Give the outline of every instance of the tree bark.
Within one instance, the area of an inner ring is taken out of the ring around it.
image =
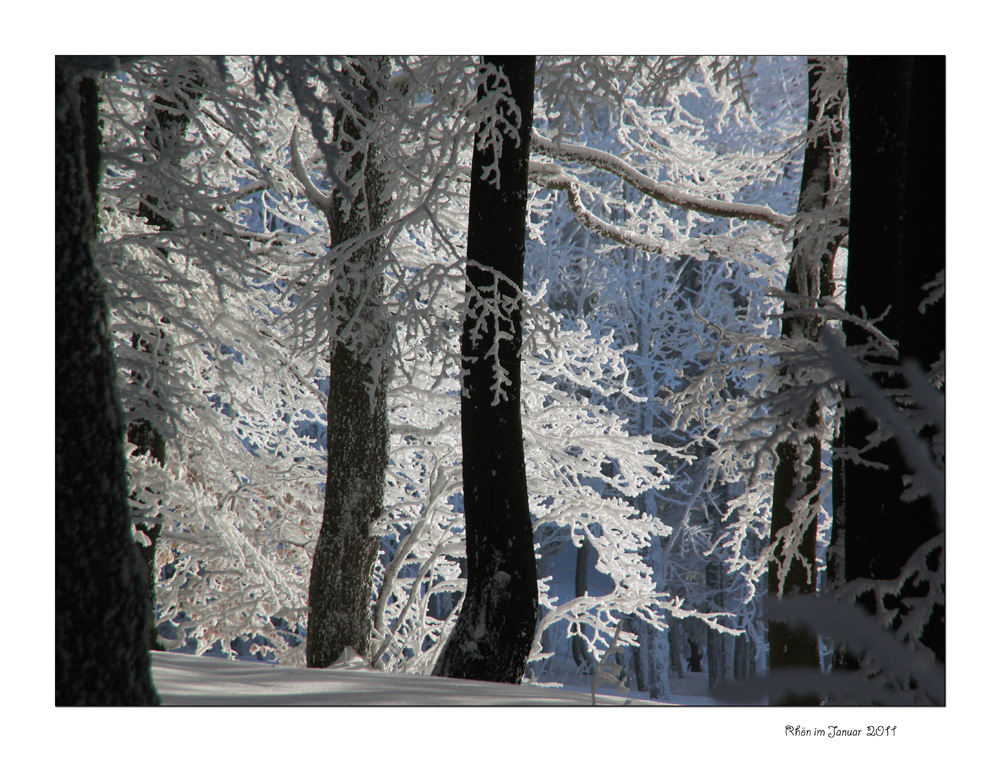
[[[817,591],[817,565],[816,558],[818,490],[821,474],[822,443],[817,432],[822,428],[822,411],[814,400],[805,418],[793,423],[793,432],[805,439],[802,444],[793,436],[779,444],[776,449],[778,460],[775,468],[772,507],[771,542],[777,544],[781,531],[796,523],[805,524],[798,545],[785,542],[776,547],[774,560],[768,566],[768,593],[773,596],[813,594]],[[847,230],[847,219],[829,220],[829,210],[835,200],[831,198],[841,135],[832,128],[817,131],[806,145],[797,220],[810,220],[796,228],[786,291],[794,297],[786,300],[785,311],[815,306],[819,300],[833,296],[833,265],[836,252]],[[768,628],[769,668],[773,671],[783,668],[808,667],[819,669],[820,663],[816,634],[810,630],[793,628],[780,621],[771,621]],[[809,59],[809,91],[808,124],[811,133],[821,123],[839,124],[838,111],[842,104],[833,99],[823,105],[820,78],[827,63],[819,59]],[[817,342],[823,318],[811,315],[789,315],[782,322],[782,335],[787,338],[798,337]],[[813,704],[819,699],[815,694],[786,697],[787,704]],[[798,384],[793,373],[785,373],[785,388],[793,388]],[[784,579],[780,573],[783,564],[788,566]]]
[[[123,418],[109,333],[103,283],[95,262],[97,185],[100,138],[96,109],[96,82],[85,74],[92,61],[57,56],[56,65],[56,657],[55,701],[57,705],[140,705],[160,702],[152,682],[146,634],[149,611],[144,567],[132,537],[125,468]]]
[[[534,57],[487,57],[483,59],[484,80],[478,92],[481,103],[502,87],[498,73],[488,73],[491,63],[510,85],[510,100],[498,102],[496,118],[519,121],[516,133],[506,132],[500,140],[501,153],[480,142],[488,137],[487,125],[481,123],[473,156],[467,267],[467,303],[462,332],[463,375],[462,422],[464,499],[468,569],[467,588],[455,627],[433,671],[437,675],[519,684],[524,672],[537,619],[537,581],[532,526],[528,500],[521,421],[520,360],[522,337],[522,297],[525,239],[528,165],[534,84]],[[495,161],[499,177],[484,177],[484,169]]]
[[[377,143],[370,134],[380,108],[378,83],[371,81],[361,65],[353,69],[367,98],[338,113],[341,150],[352,157],[344,181],[360,180],[360,190],[349,204],[334,198],[325,210],[331,233],[331,251],[344,251],[334,298],[335,332],[331,349],[330,390],[328,400],[328,462],[324,513],[310,576],[307,666],[325,669],[349,647],[366,659],[370,659],[372,624],[372,582],[379,541],[370,529],[383,508],[389,441],[387,398],[389,366],[386,356],[391,335],[384,299],[385,238],[377,234],[387,215],[386,179]],[[381,74],[388,75],[388,61],[376,62]]]
[[[922,287],[945,269],[945,174],[944,151],[945,80],[944,57],[849,57],[848,74],[851,114],[851,245],[847,290],[847,311],[876,317],[889,310],[879,325],[884,334],[897,342],[900,360],[915,359],[926,373],[944,355],[944,298],[924,311],[919,308],[927,293]],[[864,451],[864,459],[883,464],[881,470],[845,461],[843,546],[844,579],[895,579],[916,548],[942,531],[943,517],[927,497],[903,502],[903,477],[911,472],[893,441],[887,441]],[[849,411],[844,424],[846,446],[862,450],[876,427],[863,410]],[[921,639],[942,663],[945,656],[944,609],[938,605]],[[888,391],[904,385],[891,363],[876,380]],[[849,345],[865,343],[865,332],[852,325],[844,325]],[[909,588],[903,595],[915,597],[926,595],[927,590]],[[874,609],[874,599],[861,600],[870,611]],[[906,608],[905,602],[890,602],[889,607]],[[935,431],[926,430],[921,433],[928,439]]]

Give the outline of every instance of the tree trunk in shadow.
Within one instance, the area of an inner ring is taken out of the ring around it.
[[[152,682],[146,633],[149,616],[146,577],[132,535],[125,468],[123,415],[116,385],[116,369],[108,329],[104,285],[95,263],[97,190],[99,170],[100,136],[96,111],[96,84],[86,71],[92,63],[82,58],[56,58],[56,478],[56,532],[55,701],[57,705],[146,705],[160,702]]]
[[[492,63],[497,72],[486,75],[479,89],[479,102],[487,102],[500,92],[499,74],[509,82],[512,102],[496,101],[496,117],[519,125],[515,134],[505,133],[496,149],[479,141],[488,137],[487,125],[481,125],[473,157],[468,236],[467,301],[461,340],[463,360],[462,431],[464,499],[468,569],[467,586],[456,625],[434,668],[435,675],[519,684],[522,679],[536,626],[538,601],[534,544],[528,500],[521,420],[520,358],[522,338],[522,296],[526,221],[527,185],[535,67],[533,56],[487,57],[483,61],[484,75]],[[484,171],[494,163],[499,174],[484,177]]]

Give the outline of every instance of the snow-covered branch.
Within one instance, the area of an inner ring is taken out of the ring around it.
[[[782,230],[789,225],[793,218],[778,213],[766,206],[745,204],[698,197],[669,187],[648,177],[620,158],[604,151],[588,147],[554,142],[533,131],[532,136],[532,146],[540,153],[554,159],[583,164],[610,172],[644,194],[664,204],[674,206],[712,216],[761,221]]]
[[[677,253],[677,248],[670,245],[668,241],[651,237],[605,221],[590,211],[582,201],[578,182],[558,165],[546,162],[530,161],[529,166],[529,180],[542,187],[566,192],[574,215],[588,229],[604,237],[628,247],[660,255],[668,255]]]
[[[293,174],[302,186],[308,200],[319,210],[324,212],[331,208],[332,198],[318,189],[312,181],[302,159],[300,139],[298,133],[298,124],[293,129],[290,147]]]
[[[863,400],[865,411],[883,427],[895,438],[904,459],[913,472],[913,485],[928,495],[939,512],[943,514],[945,502],[944,473],[935,461],[930,447],[915,431],[914,423],[908,417],[848,353],[836,334],[827,327],[819,336],[830,366],[846,380],[853,397]],[[929,400],[929,409],[924,410],[925,422],[930,422],[944,431],[943,405],[940,392],[933,390],[917,368],[910,364],[905,367],[909,381],[916,384],[916,393]]]

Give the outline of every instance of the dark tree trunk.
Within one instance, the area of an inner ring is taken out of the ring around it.
[[[670,696],[670,686],[668,674],[671,664],[673,655],[670,646],[667,632],[657,630],[643,621],[642,626],[645,633],[640,652],[645,654],[642,659],[645,676],[645,688],[652,700],[668,700]]]
[[[585,537],[577,551],[575,569],[575,597],[581,597],[588,594],[588,577],[590,564],[589,557],[589,545]],[[571,648],[574,661],[578,667],[582,669],[583,673],[592,673],[594,666],[594,661],[582,633],[571,634]]]
[[[778,461],[775,469],[772,505],[771,542],[777,541],[781,531],[797,523],[804,527],[798,545],[781,544],[776,550],[776,559],[769,564],[768,593],[773,596],[815,593],[817,588],[816,537],[820,495],[817,490],[821,474],[822,443],[816,432],[821,428],[821,411],[818,403],[813,402],[806,417],[792,426],[800,440],[791,437],[777,446]],[[814,134],[806,145],[798,213],[808,220],[795,234],[786,291],[793,296],[786,300],[785,311],[814,307],[819,300],[833,295],[833,259],[847,229],[847,219],[838,219],[831,224],[825,211],[835,202],[831,197],[841,135],[832,128]],[[810,630],[793,628],[780,621],[771,621],[768,630],[770,669],[820,666],[816,634]],[[808,122],[811,131],[821,124],[836,125],[842,103],[832,100],[823,106],[820,79],[827,62],[810,58]],[[784,317],[781,335],[817,341],[822,323],[821,317],[800,314]],[[818,695],[787,696],[788,704],[815,703]],[[782,580],[778,569],[796,552],[805,560],[792,559]],[[799,385],[793,372],[785,372],[786,389]]]
[[[685,675],[685,670],[683,660],[683,647],[684,641],[682,628],[683,624],[681,619],[671,619],[668,631],[669,653],[670,671],[679,679],[683,679]]]
[[[462,427],[464,498],[468,568],[467,587],[456,625],[435,666],[435,675],[515,683],[522,679],[537,619],[537,583],[532,527],[527,492],[520,408],[520,357],[522,338],[522,289],[525,243],[528,162],[534,86],[534,57],[483,57],[484,70],[492,63],[509,83],[511,98],[521,116],[516,134],[504,134],[501,155],[494,156],[492,148],[478,145],[473,155],[468,244],[467,285],[468,302],[461,339],[463,363]],[[501,87],[497,75],[491,75],[480,85],[479,98],[484,101]],[[511,102],[499,102],[497,117],[517,119]],[[483,177],[484,168],[495,162],[500,176]],[[498,390],[498,373],[508,381]],[[486,136],[482,124],[477,140]]]
[[[350,204],[341,204],[336,197],[326,212],[331,233],[331,251],[342,247],[344,259],[338,271],[333,310],[337,317],[332,348],[328,410],[328,463],[324,514],[310,576],[307,666],[317,668],[329,667],[348,646],[365,659],[371,658],[372,585],[379,540],[370,530],[383,507],[389,440],[387,409],[388,362],[386,355],[391,336],[383,295],[385,257],[384,236],[365,237],[383,226],[388,208],[384,195],[386,183],[378,148],[370,132],[380,109],[378,88],[358,65],[354,67],[361,91],[368,93],[367,100],[339,113],[340,150],[352,156],[344,181],[353,181],[362,172],[361,190]],[[387,61],[379,61],[380,73],[387,73]]]
[[[849,57],[848,77],[851,114],[851,228],[846,309],[852,314],[887,315],[878,325],[884,334],[897,342],[900,360],[915,359],[926,372],[944,354],[944,299],[922,312],[918,307],[928,294],[921,288],[945,268],[945,165],[944,160],[945,76],[944,57],[859,57]],[[903,502],[903,476],[912,472],[891,440],[865,450],[864,457],[885,467],[877,469],[846,461],[843,539],[844,579],[894,579],[917,548],[942,530],[943,517],[927,497]],[[846,446],[863,450],[876,425],[861,411],[851,411],[845,421]],[[921,639],[944,662],[944,610],[938,606]],[[875,378],[886,389],[902,388],[904,382],[890,370]],[[844,325],[849,344],[865,343],[865,334],[852,325]],[[926,596],[927,590],[909,588],[903,594],[915,597]],[[873,599],[860,600],[871,611]]]
[[[724,637],[728,636],[708,627],[706,631],[706,656],[708,672],[708,682],[709,694],[714,694],[719,684],[727,678],[727,664],[725,654],[726,649]],[[721,591],[724,577],[722,565],[719,561],[711,561],[706,567],[706,588]],[[712,595],[715,610],[723,610],[725,601],[723,593],[719,591]]]
[[[123,415],[116,386],[116,371],[108,329],[103,284],[95,263],[96,199],[100,137],[96,107],[96,82],[82,74],[87,61],[56,57],[56,529],[56,665],[55,700],[57,705],[127,705],[159,703],[151,676],[146,632],[149,615],[146,580],[141,559],[132,538],[125,469]]]
[[[623,631],[629,632],[636,636],[639,642],[638,647],[623,648],[619,653],[619,662],[623,668],[625,683],[631,689],[641,692],[648,692],[647,672],[649,648],[649,640],[645,622],[634,616],[627,616],[624,620]]]
[[[703,671],[702,662],[703,654],[700,646],[698,642],[692,639],[688,638],[689,655],[688,656],[688,670],[694,673],[700,673]]]
[[[710,629],[706,633],[706,657],[708,673],[708,684],[709,694],[715,694],[718,686],[729,677],[727,666],[725,635],[717,631]]]
[[[753,644],[749,635],[745,632],[735,638],[734,644],[733,661],[733,679],[736,681],[747,681],[755,675],[755,665]]]

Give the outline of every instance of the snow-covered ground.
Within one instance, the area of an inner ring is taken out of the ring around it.
[[[323,670],[286,667],[271,664],[169,653],[153,653],[153,680],[164,705],[267,706],[493,706],[502,705],[537,706],[591,706],[596,700],[589,692],[530,685],[508,685],[416,675],[390,674],[376,671],[356,660],[341,662]],[[624,695],[596,694],[597,705],[664,705]]]

